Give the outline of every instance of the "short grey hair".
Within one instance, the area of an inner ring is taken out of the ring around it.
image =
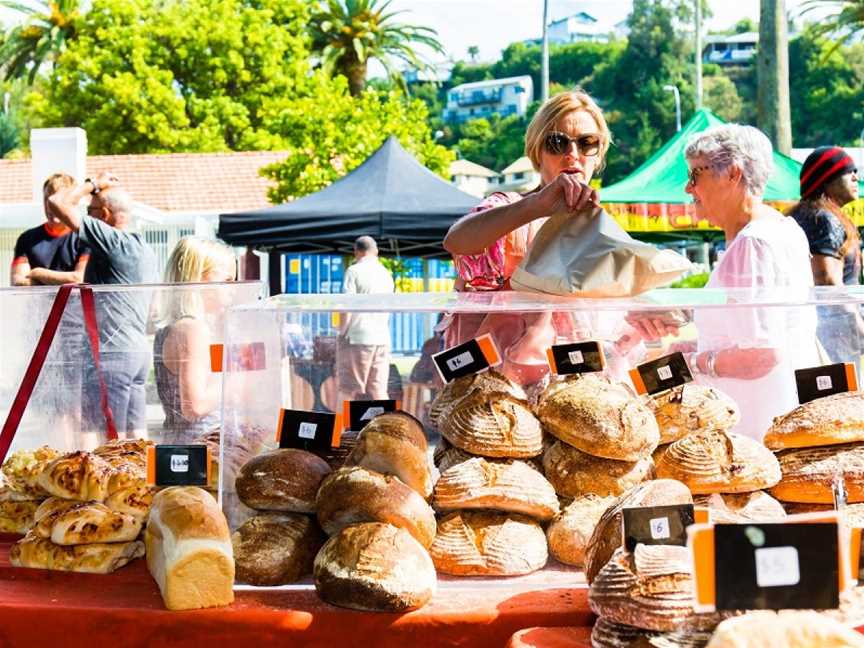
[[[112,187],[109,189],[105,190],[99,194],[102,204],[106,207],[113,213],[122,213],[126,215],[127,219],[127,228],[131,231],[137,231],[138,219],[135,202],[126,190],[118,187]]]
[[[704,157],[710,166],[719,171],[735,166],[741,170],[745,190],[752,196],[762,198],[768,181],[774,169],[773,149],[769,140],[763,132],[754,127],[736,124],[727,124],[713,127],[692,136],[685,150],[685,157],[689,159]]]
[[[357,238],[354,243],[354,251],[366,253],[369,252],[374,252],[378,249],[376,241],[371,236],[365,235]]]

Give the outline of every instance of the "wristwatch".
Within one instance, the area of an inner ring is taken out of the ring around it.
[[[97,195],[101,190],[98,185],[94,180],[90,178],[86,178],[84,183],[90,183],[93,188],[90,193],[92,194],[90,195]]]

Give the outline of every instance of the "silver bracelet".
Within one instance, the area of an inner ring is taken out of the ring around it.
[[[711,377],[718,377],[716,370],[716,362],[718,351],[708,351],[707,354],[706,366],[707,368],[707,374]]]

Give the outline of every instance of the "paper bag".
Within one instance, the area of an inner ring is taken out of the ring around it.
[[[674,281],[691,267],[690,262],[684,257],[670,250],[661,250],[632,238],[613,218],[600,208],[591,208],[574,215],[563,211],[551,216],[537,233],[527,255],[511,277],[511,285],[514,289],[588,298],[633,296]]]

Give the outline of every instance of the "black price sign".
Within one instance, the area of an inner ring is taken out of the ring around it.
[[[147,466],[147,475],[149,484],[157,486],[207,486],[210,472],[210,465],[211,459],[209,449],[206,445],[157,445],[148,447]]]
[[[716,602],[717,611],[751,609],[835,609],[839,604],[838,527],[836,523],[808,523],[718,524],[714,527]]]
[[[624,545],[628,551],[632,552],[637,544],[656,545],[670,545],[687,546],[687,527],[694,523],[694,506],[690,504],[648,507],[642,507],[624,508],[622,521],[624,541]]]
[[[638,393],[652,395],[691,382],[693,378],[686,361],[682,353],[676,352],[647,363],[641,364],[629,372],[632,381]]]
[[[500,355],[490,334],[486,334],[431,356],[436,368],[444,382],[448,383],[457,378],[468,375],[475,374],[500,364]]]
[[[280,413],[277,429],[277,438],[280,448],[292,448],[306,450],[328,450],[332,448],[339,447],[341,435],[341,416],[327,412],[282,409]]]
[[[547,357],[551,368],[557,375],[568,375],[602,371],[605,366],[605,358],[600,344],[594,341],[555,345],[547,350]]]
[[[795,370],[795,377],[799,403],[803,404],[822,397],[844,392],[857,391],[858,383],[854,363],[838,363],[817,367]]]
[[[343,421],[347,430],[358,431],[365,427],[374,417],[387,412],[393,412],[399,409],[401,405],[399,401],[395,400],[364,400],[360,401],[343,401]]]

